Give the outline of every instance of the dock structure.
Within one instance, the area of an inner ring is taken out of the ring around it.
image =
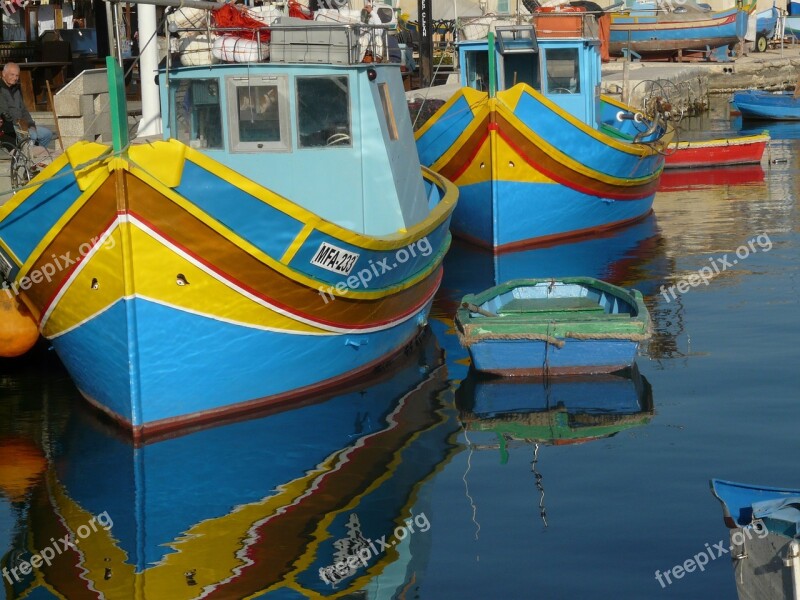
[[[754,88],[772,90],[794,89],[800,71],[800,45],[790,44],[783,47],[774,48],[762,53],[751,53],[729,62],[650,62],[636,61],[626,63],[623,59],[603,65],[603,72],[601,93],[609,95],[638,108],[644,108],[649,98],[657,96],[670,101],[674,111],[685,115],[696,114],[707,109],[709,105],[709,96],[717,94],[728,94],[738,90]]]

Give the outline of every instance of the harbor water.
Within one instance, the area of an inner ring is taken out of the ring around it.
[[[330,396],[135,447],[88,408],[51,351],[41,347],[25,359],[0,361],[0,598],[299,598],[558,599],[736,598],[735,580],[721,508],[708,489],[711,477],[782,487],[799,487],[797,469],[800,373],[800,260],[800,124],[745,125],[749,131],[769,130],[772,138],[760,166],[665,173],[651,216],[636,224],[594,239],[495,256],[456,241],[451,249],[426,336],[371,379]],[[510,278],[590,275],[642,291],[653,319],[653,336],[630,373],[592,378],[504,381],[476,377],[455,335],[451,318],[461,297]],[[712,121],[703,128],[730,127],[729,120]]]

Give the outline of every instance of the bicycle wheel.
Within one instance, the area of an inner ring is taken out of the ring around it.
[[[12,190],[15,191],[25,186],[31,180],[32,176],[30,171],[28,158],[23,152],[18,149],[12,155],[10,170],[10,181]]]

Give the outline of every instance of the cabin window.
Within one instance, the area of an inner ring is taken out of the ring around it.
[[[188,79],[172,80],[171,87],[173,96],[174,116],[173,129],[176,133],[177,139],[194,148],[222,149],[223,145],[222,122],[220,104],[219,81],[216,77],[209,79]]]
[[[385,119],[387,124],[390,140],[396,140],[399,138],[397,126],[389,92],[388,85],[385,83],[380,83],[378,87]]]
[[[291,149],[287,95],[286,76],[259,76],[257,77],[230,77],[226,78],[228,106],[229,131],[231,151],[238,152],[284,151]]]
[[[298,144],[300,148],[316,148],[330,146],[352,146],[351,131],[349,85],[347,76],[305,76],[296,78],[297,115],[299,138]]]
[[[540,77],[538,55],[531,53],[521,53],[517,54],[507,54],[503,56],[504,88],[508,89],[519,83],[524,83],[539,91],[540,89]]]
[[[545,60],[547,80],[547,92],[551,94],[576,94],[581,92],[578,48],[547,48],[545,52]]]
[[[464,67],[466,75],[466,82],[467,86],[480,91],[488,91],[489,83],[489,71],[488,56],[485,49],[477,52],[465,52],[465,63]]]

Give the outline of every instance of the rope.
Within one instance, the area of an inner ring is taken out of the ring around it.
[[[462,347],[468,348],[472,344],[486,340],[520,340],[543,341],[558,348],[563,348],[565,342],[547,334],[524,333],[520,334],[502,333],[491,333],[469,334],[465,333],[459,336]]]

